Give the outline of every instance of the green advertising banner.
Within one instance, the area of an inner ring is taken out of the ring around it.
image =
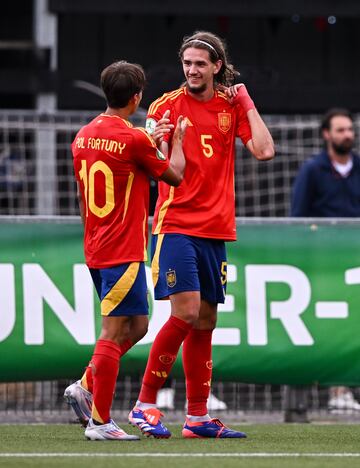
[[[213,336],[214,378],[218,380],[280,384],[329,384],[360,385],[360,239],[358,222],[267,220],[238,220],[238,242],[227,243],[228,259],[228,284],[226,302],[219,307],[218,324]],[[48,380],[62,378],[78,378],[90,358],[101,321],[99,306],[88,270],[84,263],[82,240],[82,227],[77,219],[47,220],[0,220],[0,381]],[[139,374],[144,370],[149,350],[158,330],[169,315],[169,302],[153,300],[150,270],[147,266],[151,315],[148,335],[122,359],[121,372]],[[181,374],[181,363],[179,358],[173,373]]]

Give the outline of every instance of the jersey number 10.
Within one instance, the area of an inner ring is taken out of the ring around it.
[[[97,161],[89,167],[89,174],[87,171],[87,160],[81,160],[81,169],[79,172],[79,176],[84,184],[84,195],[86,206],[86,217],[88,214],[88,209],[95,215],[101,218],[105,217],[113,210],[115,205],[114,196],[114,180],[113,173],[107,164],[102,161]],[[105,181],[104,187],[105,191],[105,203],[101,208],[96,204],[95,197],[95,173],[100,172],[104,175]]]

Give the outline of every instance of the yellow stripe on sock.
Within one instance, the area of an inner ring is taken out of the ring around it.
[[[86,370],[81,379],[81,386],[88,391],[89,391],[88,382],[87,384]]]
[[[104,421],[99,414],[94,403],[92,405],[92,413],[91,415],[92,419],[97,421],[103,424],[104,424]]]

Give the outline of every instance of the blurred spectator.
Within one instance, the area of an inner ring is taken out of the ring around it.
[[[352,150],[354,143],[354,130],[351,114],[346,109],[331,109],[324,117],[321,127],[321,131],[325,144],[324,150],[319,154],[304,163],[295,181],[291,206],[291,216],[302,217],[360,217],[360,159]]]
[[[26,170],[26,165],[21,156],[10,147],[10,145],[5,145],[0,148],[0,214],[16,214],[14,209],[15,209],[21,206]]]
[[[324,116],[320,129],[325,145],[323,151],[304,163],[295,181],[291,206],[291,216],[300,217],[360,217],[360,158],[352,151],[355,136],[352,117],[349,111],[345,109],[330,109]],[[360,410],[360,405],[354,397],[350,389],[346,387],[331,387],[328,404],[329,410]]]

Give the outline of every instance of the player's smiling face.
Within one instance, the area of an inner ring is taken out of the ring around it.
[[[184,74],[187,82],[187,86],[190,92],[196,94],[201,93],[210,88],[213,88],[214,75],[220,70],[222,62],[220,60],[215,63],[213,63],[210,59],[208,50],[190,47],[184,50],[182,61]]]

